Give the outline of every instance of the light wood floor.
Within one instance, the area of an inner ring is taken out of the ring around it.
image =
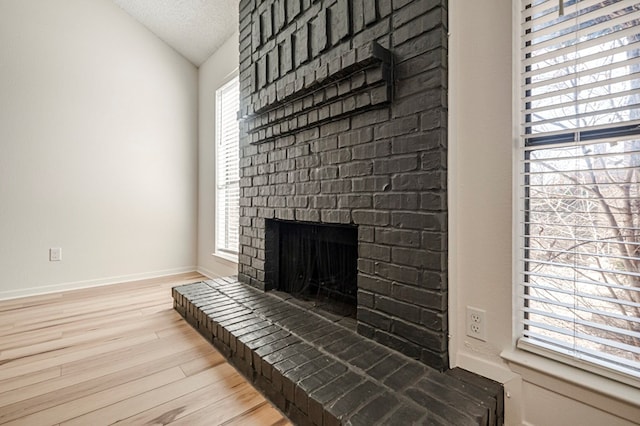
[[[164,278],[4,301],[0,301],[0,424],[23,425],[95,425],[116,423],[142,425],[289,425],[287,420],[274,408],[201,336],[190,327],[172,308],[171,286],[192,282],[205,278],[195,273]]]

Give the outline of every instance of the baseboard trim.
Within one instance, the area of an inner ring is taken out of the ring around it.
[[[210,270],[206,268],[200,266],[199,265],[195,271],[205,276],[210,279],[212,279],[221,278],[219,274],[216,274]]]
[[[175,268],[150,272],[124,275],[72,282],[15,290],[4,291],[0,292],[0,300],[7,300],[19,298],[60,292],[65,291],[82,289],[123,283],[125,282],[156,278],[192,272],[200,272],[196,266]]]

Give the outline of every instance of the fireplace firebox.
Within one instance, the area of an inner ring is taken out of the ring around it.
[[[346,225],[326,225],[274,220],[268,220],[266,224],[267,238],[267,267],[266,276],[271,288],[288,293],[299,299],[312,302],[316,307],[338,315],[355,318],[357,305],[357,262],[358,258],[357,241],[357,227]]]

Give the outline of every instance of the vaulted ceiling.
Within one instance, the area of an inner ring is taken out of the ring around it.
[[[238,0],[111,0],[148,29],[198,67],[238,29]]]

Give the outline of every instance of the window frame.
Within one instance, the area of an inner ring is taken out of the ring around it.
[[[228,232],[228,229],[221,230],[220,225],[221,206],[220,199],[220,188],[222,185],[219,180],[219,176],[221,156],[220,152],[222,136],[220,122],[224,113],[221,107],[221,98],[226,90],[235,85],[239,97],[239,75],[235,73],[224,81],[215,91],[214,126],[215,126],[214,145],[215,170],[214,177],[214,255],[236,263],[238,262],[238,250],[231,250],[227,247],[219,245],[220,232]],[[239,128],[238,130],[238,149],[239,147]],[[239,154],[237,167],[239,172]],[[225,229],[228,225],[227,221],[224,223]],[[239,174],[237,182],[239,189]],[[239,224],[236,231],[239,233]],[[239,202],[239,194],[238,196],[238,204]],[[239,241],[239,234],[237,237]]]
[[[548,146],[560,146],[567,142],[561,139],[536,141],[532,144],[526,145],[523,133],[524,123],[522,109],[522,97],[524,93],[522,85],[522,71],[524,67],[522,57],[520,11],[521,1],[513,2],[514,25],[512,29],[513,39],[513,78],[512,82],[513,92],[513,162],[512,166],[513,180],[512,236],[513,240],[513,327],[512,334],[514,347],[518,350],[541,356],[546,359],[584,370],[586,374],[593,374],[632,386],[636,389],[640,388],[640,381],[638,377],[613,370],[594,362],[579,359],[533,344],[522,339],[525,325],[525,299],[526,283],[523,279],[527,257],[525,253],[529,245],[523,243],[527,237],[525,214],[526,214],[525,179],[526,158],[534,145],[536,150]],[[604,135],[598,130],[585,131],[586,135],[581,141],[602,139],[609,135]],[[615,136],[633,135],[639,137],[637,130],[620,129]],[[517,355],[514,356],[505,351],[503,358],[516,363],[524,359]]]

